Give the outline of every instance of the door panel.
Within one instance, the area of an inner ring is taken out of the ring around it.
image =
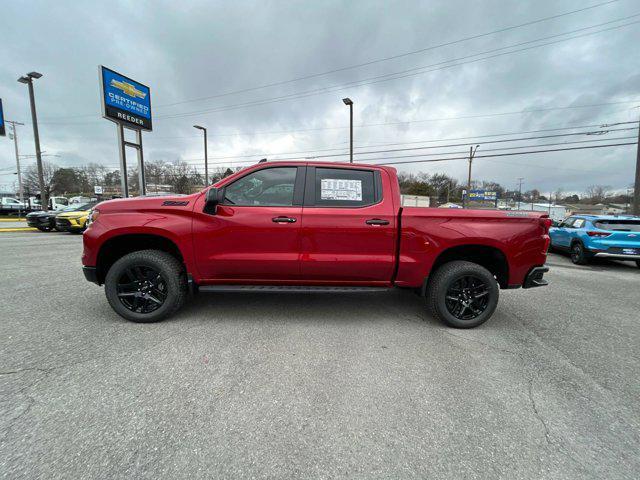
[[[234,280],[286,280],[299,278],[300,270],[299,255],[300,241],[299,234],[302,221],[302,210],[301,206],[289,207],[257,207],[220,205],[215,216],[202,214],[198,226],[194,225],[194,239],[195,255],[201,276],[206,279],[217,280],[227,279]],[[284,217],[297,220],[294,222],[274,222],[273,218]]]
[[[300,230],[302,223],[302,194],[304,190],[305,167],[274,167],[268,166],[254,169],[224,186],[224,203],[218,206],[214,215],[204,213],[204,200],[196,207],[194,219],[193,233],[195,256],[201,277],[212,283],[256,283],[276,281],[285,282],[300,278]]]
[[[376,189],[379,197],[376,204],[357,207],[342,206],[337,197],[347,198],[350,194],[366,203],[367,188],[363,187],[361,196],[355,189],[355,184],[346,184],[348,188],[354,187],[352,192],[329,191],[324,199],[331,206],[313,206],[322,202],[323,193],[316,191],[323,185],[332,189],[337,184],[334,180],[344,180],[354,182],[353,176],[329,171],[338,169],[316,169],[326,171],[322,178],[316,175],[315,169],[308,167],[301,235],[301,275],[304,280],[322,283],[389,283],[392,276],[395,264],[396,225],[395,210],[390,195],[382,199],[382,192],[390,192],[389,179],[384,171],[378,176]]]

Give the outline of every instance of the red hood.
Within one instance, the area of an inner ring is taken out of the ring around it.
[[[101,202],[96,208],[103,212],[108,212],[157,209],[158,208],[175,208],[192,210],[195,201],[201,194],[201,192],[189,195],[150,196],[115,199]]]

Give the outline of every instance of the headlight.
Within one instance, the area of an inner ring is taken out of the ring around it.
[[[88,227],[97,220],[97,219],[99,215],[99,210],[93,209],[92,209],[89,214],[87,218],[86,225]]]

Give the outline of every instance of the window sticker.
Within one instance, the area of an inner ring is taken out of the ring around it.
[[[333,179],[321,179],[321,200],[335,200],[358,201],[362,201],[362,180]]]

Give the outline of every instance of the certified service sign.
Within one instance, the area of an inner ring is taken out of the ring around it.
[[[2,105],[2,101],[0,98],[0,136],[6,136],[5,125],[3,110]]]
[[[151,131],[152,127],[150,88],[103,66],[100,66],[103,117],[121,124],[126,127]]]

